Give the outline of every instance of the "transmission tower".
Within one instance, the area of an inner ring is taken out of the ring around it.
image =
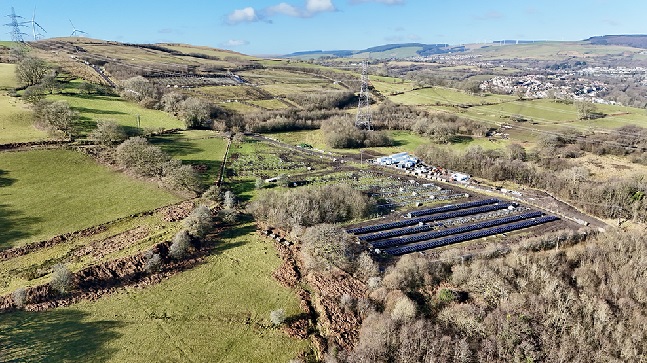
[[[16,14],[14,9],[12,6],[11,10],[11,14],[7,16],[12,20],[9,24],[4,25],[12,28],[10,33],[13,41],[20,44],[24,44],[23,35],[28,35],[21,31],[21,27],[25,26],[25,22],[19,22],[18,19],[22,19],[24,18]]]
[[[370,101],[370,97],[368,89],[368,85],[369,81],[368,76],[368,62],[366,59],[362,64],[362,68],[361,87],[359,96],[358,109],[355,123],[356,127],[362,129],[371,130],[372,128],[371,122]]]

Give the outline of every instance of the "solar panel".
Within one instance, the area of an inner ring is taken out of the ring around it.
[[[372,247],[382,249],[384,248],[433,239],[463,233],[519,221],[526,219],[539,217],[543,214],[540,212],[533,212],[524,214],[511,216],[494,220],[486,221],[470,225],[466,225],[462,226],[409,237],[380,240],[372,243]]]
[[[367,233],[404,227],[413,225],[441,220],[488,212],[496,210],[508,208],[513,203],[501,203],[492,205],[469,209],[464,209],[446,213],[430,215],[423,217],[409,219],[383,224],[374,225],[345,230],[347,233],[354,234],[365,234]]]
[[[559,218],[555,216],[545,216],[540,218],[525,220],[512,224],[481,230],[475,232],[459,235],[455,235],[442,239],[419,244],[392,248],[386,251],[388,253],[392,255],[400,255],[413,252],[421,251],[451,244],[470,240],[488,236],[517,230],[534,226],[541,224],[559,220]]]
[[[409,218],[416,217],[444,212],[463,209],[479,206],[497,203],[501,201],[492,197],[492,199],[488,199],[470,202],[460,204],[452,205],[448,205],[426,209],[409,212],[408,215]]]

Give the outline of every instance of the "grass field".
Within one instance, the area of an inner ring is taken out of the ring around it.
[[[166,222],[157,214],[126,218],[110,223],[99,234],[75,236],[62,243],[35,251],[26,255],[5,260],[0,263],[0,295],[5,295],[12,292],[21,287],[35,286],[47,283],[51,280],[50,267],[58,263],[64,263],[73,271],[77,271],[94,264],[128,256],[149,249],[152,245],[171,239],[180,227],[178,222]],[[84,247],[105,239],[114,237],[124,233],[128,234],[129,230],[136,230],[138,234],[130,234],[128,235],[140,237],[130,241],[121,248],[108,251],[104,250],[98,251],[102,255],[91,253],[71,258],[70,256]],[[38,270],[46,273],[36,274]]]
[[[0,144],[16,142],[23,142],[44,140],[48,138],[48,134],[33,127],[32,122],[32,112],[17,98],[11,97],[5,94],[5,92],[0,92]],[[16,65],[0,63],[0,89],[10,89],[17,86],[17,82],[14,71]]]
[[[81,122],[80,133],[84,134],[89,132],[95,127],[98,120],[112,120],[129,129],[137,128],[137,117],[140,116],[140,127],[143,129],[162,129],[185,128],[184,123],[180,120],[162,111],[147,109],[142,107],[135,103],[129,102],[118,97],[104,96],[64,95],[57,94],[47,98],[53,100],[62,100],[67,102],[80,114]]]
[[[166,152],[175,158],[190,164],[207,166],[204,182],[207,183],[215,181],[225,153],[228,141],[214,131],[198,130],[191,130],[189,131],[183,131],[176,134],[159,136],[152,138],[150,142],[160,147]]]
[[[97,164],[88,157],[72,151],[58,150],[40,150],[24,152],[8,152],[0,153],[0,240],[0,249],[20,245],[28,242],[50,238],[55,235],[78,230],[134,213],[177,202],[179,198],[168,192],[146,182],[133,180],[117,172],[111,171]]]
[[[134,289],[92,302],[84,302],[68,308],[61,308],[39,313],[20,312],[0,315],[0,340],[3,344],[3,360],[32,362],[40,361],[129,362],[285,362],[310,348],[308,341],[291,339],[280,330],[270,327],[269,314],[273,309],[284,308],[288,317],[300,314],[297,300],[291,291],[278,285],[270,275],[280,262],[271,243],[262,240],[255,234],[253,225],[244,225],[228,232],[215,252],[201,265],[143,290]]]
[[[15,75],[15,70],[16,68],[14,64],[0,63],[0,89],[9,89],[14,88],[18,86],[18,82]]]
[[[634,53],[639,53],[641,49],[624,46],[594,45],[584,42],[540,42],[531,44],[514,44],[502,46],[492,45],[474,51],[475,54],[482,54],[485,58],[502,59],[510,59],[514,58],[523,59],[562,60],[573,56],[580,57],[592,57],[619,54],[627,52]]]
[[[447,104],[457,105],[460,104],[481,104],[484,102],[500,102],[503,98],[499,96],[488,96],[484,97],[471,95],[460,91],[447,88],[437,87],[429,87],[431,88],[426,88],[409,91],[402,94],[394,95],[388,97],[395,103],[399,103],[409,105],[424,105]]]

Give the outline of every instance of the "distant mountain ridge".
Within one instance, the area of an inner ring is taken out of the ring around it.
[[[628,46],[638,48],[643,48],[647,49],[647,35],[639,34],[634,35],[613,35],[595,36],[584,40],[590,42],[591,44],[602,45],[613,45]]]
[[[448,44],[434,44],[412,43],[404,43],[400,44],[389,44],[371,47],[363,50],[330,50],[326,51],[322,50],[302,51],[292,53],[282,56],[286,58],[299,57],[311,57],[313,58],[325,56],[344,57],[351,57],[368,53],[378,58],[387,58],[391,55],[383,53],[390,52],[397,55],[399,50],[408,50],[419,56],[426,56],[436,54],[441,54],[453,52],[461,52],[466,51],[466,47],[461,45],[455,46],[451,46]],[[411,48],[417,48],[414,52]]]

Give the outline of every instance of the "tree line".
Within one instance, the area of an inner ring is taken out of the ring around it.
[[[647,334],[643,326],[647,320],[647,295],[642,287],[647,279],[645,262],[647,239],[641,232],[618,232],[594,236],[567,248],[535,252],[514,249],[506,256],[494,258],[479,258],[463,264],[460,260],[433,261],[414,255],[403,256],[397,263],[386,270],[379,286],[373,285],[369,293],[370,307],[359,312],[363,315],[359,342],[351,352],[341,352],[330,358],[342,362],[560,362],[639,362],[647,353]]]

